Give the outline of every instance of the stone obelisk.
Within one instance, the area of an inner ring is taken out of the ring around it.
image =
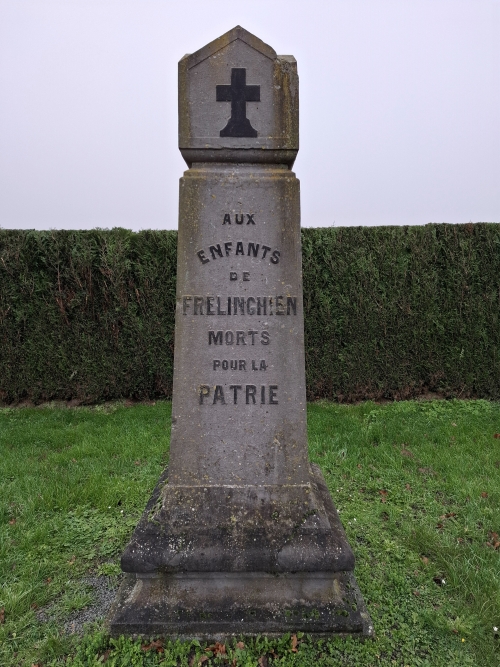
[[[373,631],[353,575],[354,558],[320,470],[309,464],[307,447],[299,183],[291,169],[298,150],[298,78],[295,58],[277,55],[273,49],[239,26],[179,62],[179,146],[188,167],[180,183],[175,351],[170,461],[123,555],[121,568],[128,574],[109,619],[111,632],[209,638],[300,630],[318,634],[347,633],[366,637]]]

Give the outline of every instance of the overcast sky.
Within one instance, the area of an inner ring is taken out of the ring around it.
[[[280,54],[293,54],[298,62],[300,81],[300,153],[293,169],[301,181],[303,226],[451,223],[487,221],[500,223],[500,0],[232,0],[175,0],[0,0],[0,226],[6,228],[83,228],[120,226],[136,230],[177,228],[178,180],[186,167],[177,149],[177,61],[186,53],[191,53],[239,23],[269,44]]]

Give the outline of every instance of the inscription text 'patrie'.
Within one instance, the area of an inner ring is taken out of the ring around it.
[[[278,385],[261,385],[260,388],[252,384],[245,385],[229,385],[230,392],[224,392],[224,386],[216,384],[213,388],[209,385],[200,385],[198,391],[200,405],[209,404],[213,405],[222,404],[220,405],[232,404],[237,405],[242,402],[246,405],[278,405]]]

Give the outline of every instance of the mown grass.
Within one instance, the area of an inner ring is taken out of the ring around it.
[[[310,457],[321,465],[357,557],[356,576],[373,619],[377,638],[367,642],[336,640],[317,642],[299,634],[296,649],[290,635],[278,640],[256,639],[210,649],[195,643],[166,642],[162,645],[109,639],[102,629],[102,619],[87,627],[83,637],[69,634],[63,629],[70,615],[93,601],[84,577],[116,574],[119,556],[167,459],[170,424],[170,404],[81,408],[0,409],[0,574],[2,585],[0,599],[0,665],[121,665],[173,665],[224,664],[237,666],[306,665],[490,666],[500,664],[500,642],[495,628],[500,627],[500,552],[495,535],[500,533],[500,437],[500,404],[483,401],[435,401],[347,406],[319,403],[308,406]]]

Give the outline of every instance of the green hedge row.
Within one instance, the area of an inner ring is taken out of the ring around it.
[[[500,398],[500,223],[499,224],[433,225],[418,227],[338,228],[306,229],[302,231],[307,375],[309,398],[328,398],[346,401],[370,398],[407,398],[431,391],[447,396]],[[4,402],[63,400],[93,402],[123,397],[141,399],[170,396],[172,382],[176,255],[176,232],[167,231],[130,232],[122,229],[105,230],[36,232],[0,230],[0,400]]]

